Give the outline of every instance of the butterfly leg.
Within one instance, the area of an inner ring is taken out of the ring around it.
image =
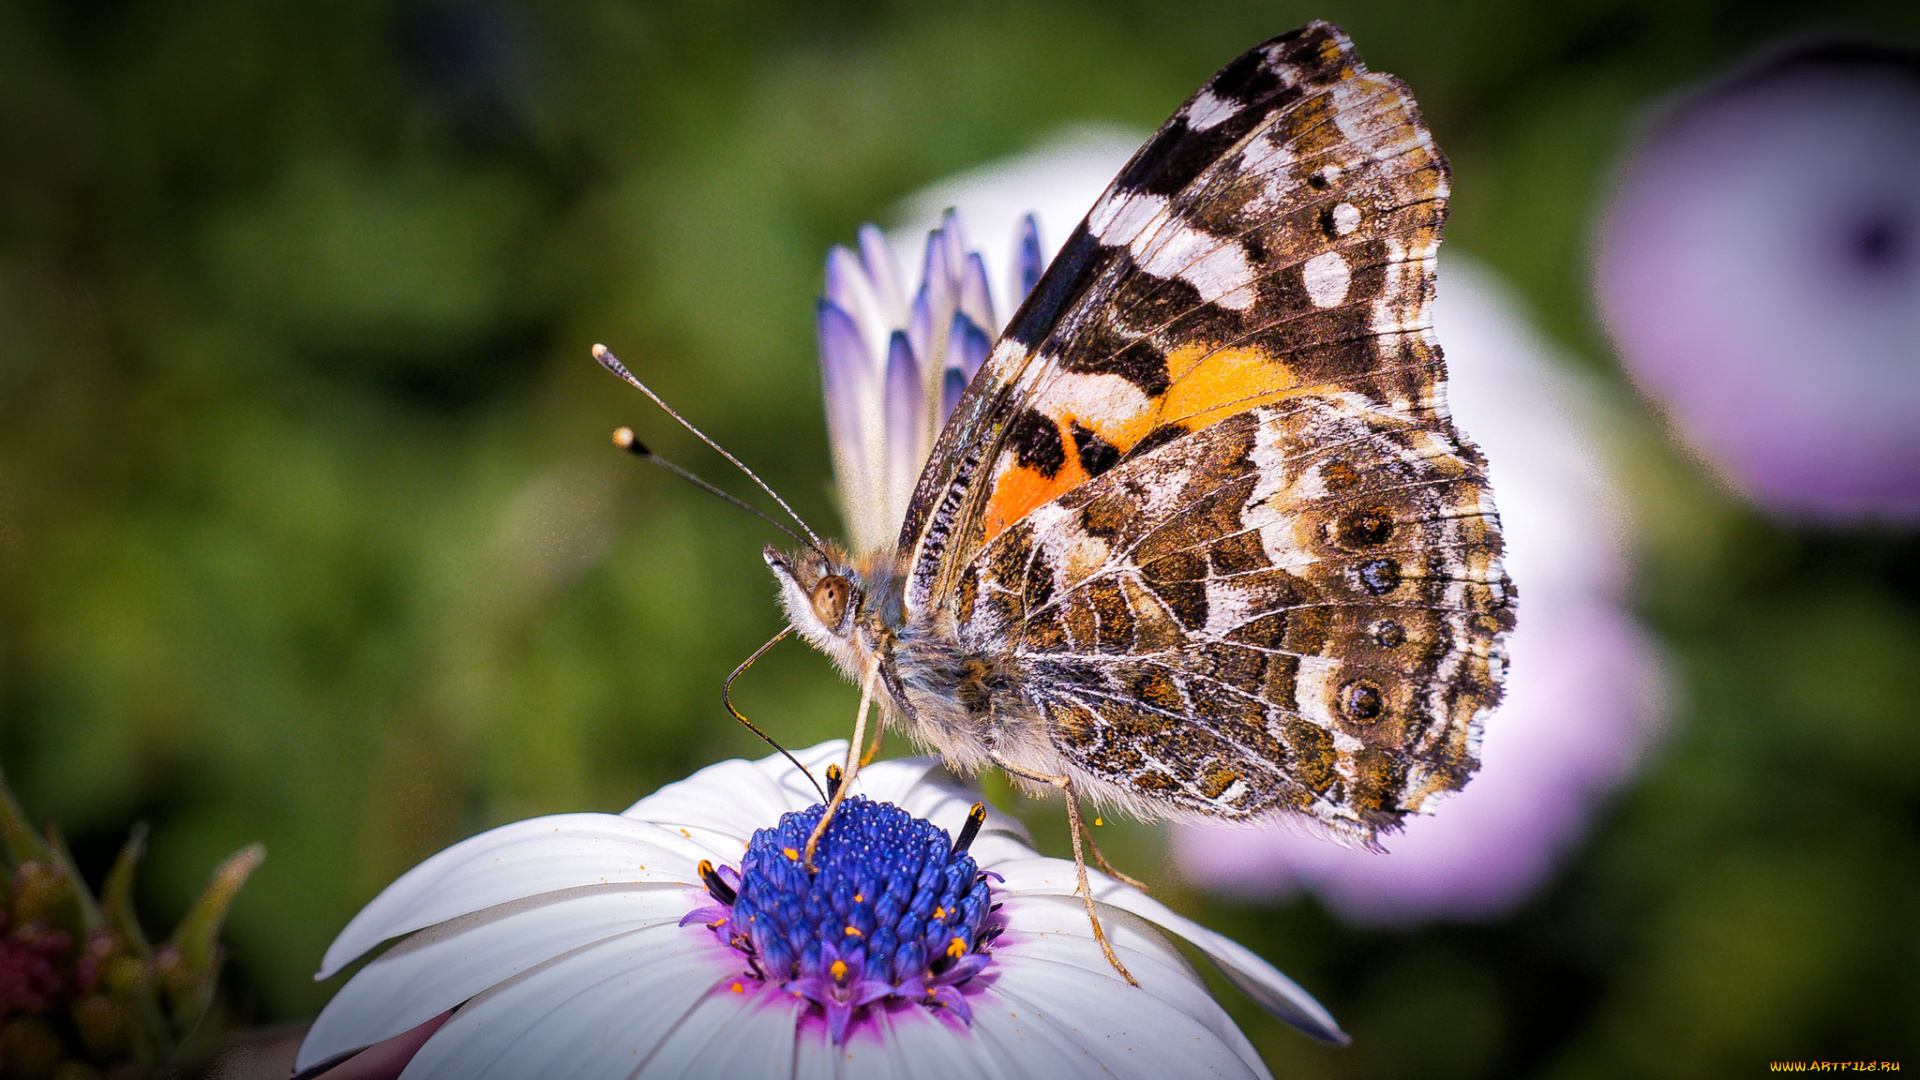
[[[814,871],[813,859],[818,845],[839,807],[851,788],[855,778],[867,759],[860,754],[865,738],[865,729],[873,697],[874,684],[879,674],[879,665],[875,664],[863,682],[854,731],[842,780],[836,787],[819,822],[812,832],[805,847],[804,864],[810,873]]]
[[[1101,851],[1089,828],[1086,834],[1086,841],[1096,863],[1105,873],[1119,881],[1143,892],[1148,891],[1148,886],[1143,882],[1119,870],[1111,864]]]
[[[989,758],[999,767],[1010,774],[1059,788],[1064,794],[1069,815],[1072,844],[1077,876],[1077,891],[1081,896],[1095,938],[1107,960],[1130,985],[1139,986],[1138,982],[1119,959],[1100,924],[1088,877],[1081,839],[1085,828],[1070,777],[1064,776],[1051,776],[1026,770],[1007,761],[995,751],[989,751]]]

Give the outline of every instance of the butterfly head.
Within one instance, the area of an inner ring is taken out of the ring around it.
[[[854,666],[856,630],[865,600],[862,578],[844,552],[831,545],[803,548],[789,556],[769,544],[763,554],[781,588],[781,600],[791,624],[808,641],[849,668]]]

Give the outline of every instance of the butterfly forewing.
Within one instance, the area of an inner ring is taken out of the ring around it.
[[[1209,81],[1129,163],[1064,248],[968,391],[924,474],[901,537],[920,599],[949,589],[953,571],[997,531],[1147,440],[1149,448],[1300,386],[1340,377],[1377,385],[1400,376],[1383,398],[1423,406],[1408,395],[1433,387],[1438,356],[1423,339],[1433,251],[1446,190],[1445,167],[1398,82],[1367,73],[1338,29],[1316,23],[1251,50]],[[1385,332],[1409,336],[1405,357],[1380,363],[1373,339]],[[1402,283],[1391,311],[1372,302]],[[1337,303],[1328,303],[1343,272],[1346,280]]]

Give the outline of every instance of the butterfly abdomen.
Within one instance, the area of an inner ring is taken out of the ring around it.
[[[893,717],[918,744],[935,751],[964,772],[988,767],[990,752],[1039,761],[1034,752],[1046,746],[1043,718],[1021,686],[1011,655],[970,647],[952,632],[950,620],[933,619],[900,630],[890,655],[895,684],[906,700],[894,703]]]

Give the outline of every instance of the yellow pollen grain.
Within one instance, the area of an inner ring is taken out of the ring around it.
[[[835,981],[843,981],[846,977],[848,973],[848,966],[844,960],[835,960],[830,967],[830,974]]]
[[[945,952],[951,958],[958,959],[965,954],[966,950],[964,939],[956,935],[950,942]]]
[[[1096,816],[1093,823],[1096,826],[1103,826],[1104,822],[1102,818]]]
[[[682,828],[678,831],[680,831],[683,837],[691,839],[691,835],[686,829]]]
[[[932,918],[936,920],[942,920],[946,917],[947,911],[943,906],[937,906],[932,913]]]
[[[791,861],[798,861],[800,852],[792,847],[787,847],[783,849],[783,854]]]
[[[845,928],[845,936],[859,937],[863,936],[860,930],[855,926],[850,925]]]
[[[853,898],[853,902],[858,903],[864,903],[864,894],[856,893]]]
[[[732,993],[744,993],[744,986],[740,981],[736,981],[731,984],[730,989]]]

